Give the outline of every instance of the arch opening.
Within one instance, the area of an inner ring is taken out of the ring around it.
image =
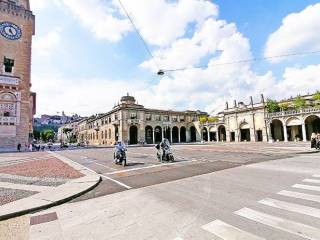
[[[153,142],[153,128],[150,126],[146,126],[145,131],[145,140],[147,144],[152,144]]]
[[[138,128],[135,126],[131,126],[129,131],[130,131],[129,145],[130,144],[137,144],[138,142]]]
[[[274,119],[271,124],[271,135],[273,136],[271,136],[274,141],[284,141],[283,124],[280,120],[276,119]]]
[[[172,142],[174,143],[178,143],[179,141],[179,131],[178,126],[177,128],[176,126],[172,128]]]
[[[310,115],[312,116],[308,116],[305,120],[305,121],[306,130],[307,140],[309,140],[310,142],[312,133],[320,133],[320,117],[319,117],[315,115]]]
[[[180,142],[181,142],[185,143],[186,141],[186,128],[185,127],[181,127],[180,130]]]

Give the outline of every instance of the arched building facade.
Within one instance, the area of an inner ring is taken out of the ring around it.
[[[229,107],[227,102],[224,112],[219,113],[218,117],[219,121],[212,123],[208,123],[200,125],[203,134],[202,138],[203,140],[229,142],[253,142],[282,141],[286,142],[291,141],[309,141],[312,133],[320,133],[320,112],[319,101],[313,99],[313,95],[306,95],[301,97],[310,105],[307,105],[303,108],[296,110],[281,111],[269,113],[263,95],[261,95],[261,101],[257,103],[253,103],[253,99],[251,96],[249,104],[234,101],[233,107]],[[282,101],[287,104],[293,103],[294,98]]]
[[[134,97],[128,95],[123,97],[122,96],[120,103],[116,106],[108,113],[90,117],[79,122],[78,129],[78,142],[86,142],[91,145],[112,145],[118,140],[123,141],[128,144],[134,144],[141,143],[154,144],[160,142],[163,138],[167,138],[172,143],[197,142],[201,142],[201,130],[199,124],[199,117],[208,114],[201,111],[176,111],[168,110],[150,109],[136,103],[136,101]]]

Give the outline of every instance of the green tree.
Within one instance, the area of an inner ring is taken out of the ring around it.
[[[283,111],[287,111],[289,108],[289,104],[287,103],[280,103],[279,106],[280,110]]]
[[[266,106],[269,113],[271,113],[279,111],[280,109],[279,105],[277,101],[271,99],[267,99],[267,101]]]
[[[199,119],[200,124],[203,124],[207,122],[207,116],[200,116]]]
[[[210,123],[214,123],[219,121],[218,117],[208,117],[208,122]]]
[[[50,129],[45,129],[47,130],[43,130],[40,134],[42,140],[46,142],[51,140],[52,142],[54,139],[55,133],[54,131]]]
[[[296,99],[295,97],[294,103],[293,101],[295,109],[299,110],[300,109],[305,107],[306,105],[306,100],[300,96],[299,95]]]
[[[39,140],[40,138],[41,132],[35,129],[33,131],[33,135],[34,139]]]
[[[313,96],[313,100],[318,101],[320,101],[320,91],[317,91]]]

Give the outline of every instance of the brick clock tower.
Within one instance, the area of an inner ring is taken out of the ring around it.
[[[16,148],[19,143],[23,146],[29,143],[32,138],[33,124],[33,116],[35,113],[36,94],[30,91],[31,85],[31,55],[32,37],[35,32],[35,17],[30,9],[29,0],[0,0],[0,149],[11,149]]]

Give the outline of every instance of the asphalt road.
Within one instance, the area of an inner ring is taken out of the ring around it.
[[[176,161],[174,163],[162,164],[156,160],[156,149],[153,147],[138,147],[128,148],[127,156],[128,158],[128,166],[124,168],[113,163],[113,148],[99,148],[72,150],[61,151],[60,154],[98,173],[103,177],[103,181],[93,190],[86,194],[74,200],[75,202],[106,195],[131,189],[143,187],[209,173],[225,169],[237,167],[243,165],[284,158],[295,156],[297,152],[301,152],[304,149],[299,145],[291,144],[287,145],[281,144],[273,144],[273,145],[261,143],[254,144],[250,143],[236,144],[225,144],[221,143],[212,145],[174,145],[173,149]]]
[[[76,239],[115,240],[135,239],[174,240],[288,240],[320,239],[320,170],[319,153],[309,155],[298,155],[292,158],[280,159],[250,164],[202,175],[131,190],[79,202],[66,204],[34,214],[57,213],[57,221],[31,226],[30,235],[31,240],[47,238],[56,239]],[[179,171],[185,170],[183,165]],[[59,234],[60,238],[53,238]]]

